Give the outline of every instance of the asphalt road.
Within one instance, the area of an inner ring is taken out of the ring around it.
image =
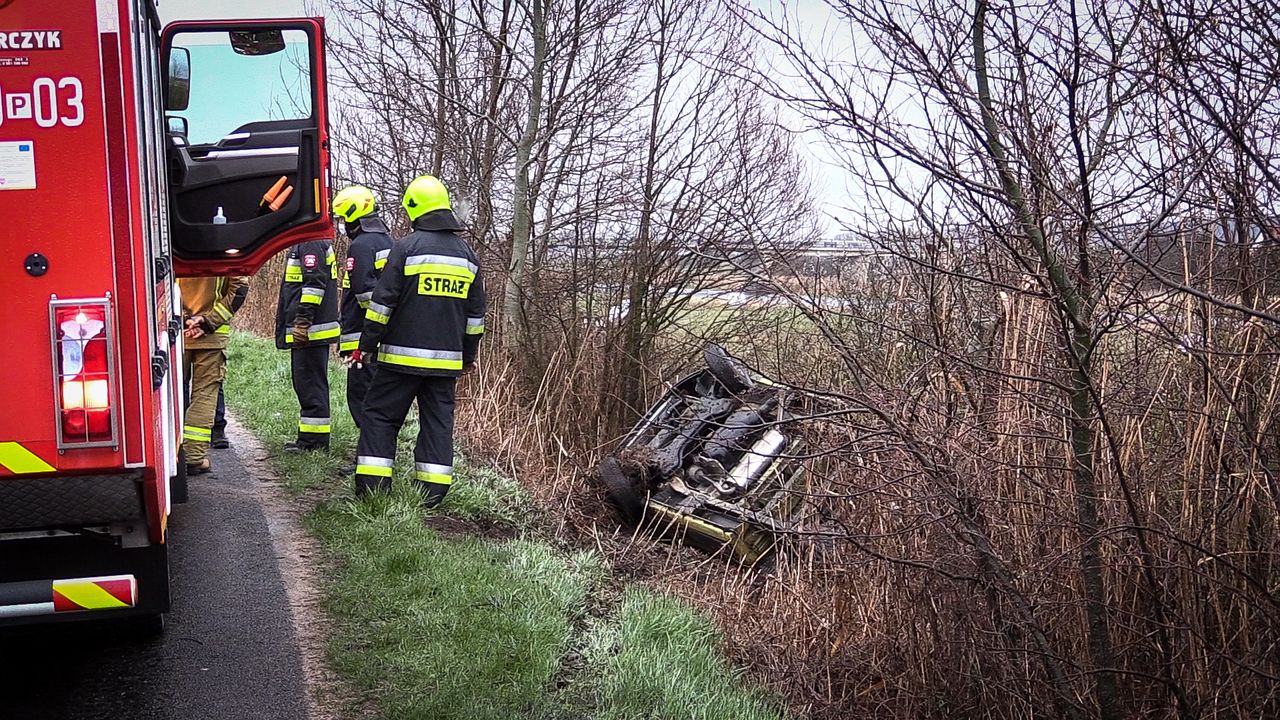
[[[291,720],[308,718],[302,663],[270,530],[251,475],[233,451],[214,451],[215,473],[191,479],[191,503],[177,507],[171,519],[172,608],[163,637],[145,641],[115,623],[77,623],[10,630],[0,633],[0,719],[5,720]]]

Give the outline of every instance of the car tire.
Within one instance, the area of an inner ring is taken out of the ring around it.
[[[709,344],[704,350],[704,360],[713,376],[721,383],[730,394],[736,395],[746,391],[754,385],[751,373],[741,362],[731,356],[719,344]]]
[[[612,457],[606,457],[599,468],[599,476],[606,492],[607,498],[625,521],[634,524],[642,519],[644,508],[644,498],[634,482],[624,473],[618,460]]]

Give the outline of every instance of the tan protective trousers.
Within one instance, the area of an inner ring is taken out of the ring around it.
[[[184,371],[190,385],[190,397],[186,412],[183,433],[183,446],[186,464],[199,464],[207,458],[216,411],[218,393],[225,378],[226,360],[225,350],[218,348],[204,349],[185,349],[184,354]]]

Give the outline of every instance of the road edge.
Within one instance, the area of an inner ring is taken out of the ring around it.
[[[341,708],[352,706],[347,700],[354,696],[327,662],[327,647],[332,620],[324,610],[320,579],[324,554],[319,542],[302,527],[301,518],[305,514],[296,501],[288,496],[264,446],[242,423],[228,412],[227,431],[233,450],[251,477],[254,494],[259,499],[287,597],[289,618],[299,649],[307,700],[307,715],[312,720],[345,720]]]

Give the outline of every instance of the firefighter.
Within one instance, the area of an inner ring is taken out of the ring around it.
[[[226,449],[230,447],[226,434],[224,387],[220,384],[219,388],[214,422],[212,428],[212,436],[211,447],[215,449]],[[249,286],[247,281],[236,290],[228,307],[233,315],[238,312],[247,297]],[[218,328],[217,332],[226,335],[230,333],[230,323]]]
[[[278,349],[290,349],[292,382],[300,407],[299,430],[296,441],[285,445],[285,452],[297,453],[327,449],[330,441],[331,423],[327,366],[330,346],[339,338],[336,258],[331,243],[325,239],[299,243],[289,250],[279,298],[276,321],[276,342]]]
[[[183,278],[178,280],[185,320],[183,361],[185,376],[190,379],[190,394],[184,423],[183,448],[188,476],[210,473],[211,467],[208,455],[218,395],[225,376],[226,356],[229,328],[236,296],[248,291],[247,277],[207,277],[203,278]]]
[[[418,401],[420,425],[415,451],[416,485],[429,508],[440,503],[453,481],[453,427],[456,378],[473,370],[484,328],[485,298],[476,254],[458,232],[462,229],[452,211],[448,191],[436,177],[426,176],[416,178],[404,193],[403,204],[414,231],[393,245],[386,267],[369,304],[359,348],[347,361],[355,365],[374,358],[379,366],[365,399],[364,422],[360,434],[355,482],[357,495],[390,489],[398,433],[412,402]]]
[[[360,186],[351,186],[337,193],[332,204],[333,213],[342,219],[350,242],[347,253],[341,307],[341,333],[338,353],[345,359],[358,349],[364,325],[364,316],[375,287],[389,256],[392,245],[389,229],[380,217],[374,195],[370,189]],[[348,364],[346,395],[348,407],[357,428],[363,425],[363,401],[374,372],[373,363]]]

